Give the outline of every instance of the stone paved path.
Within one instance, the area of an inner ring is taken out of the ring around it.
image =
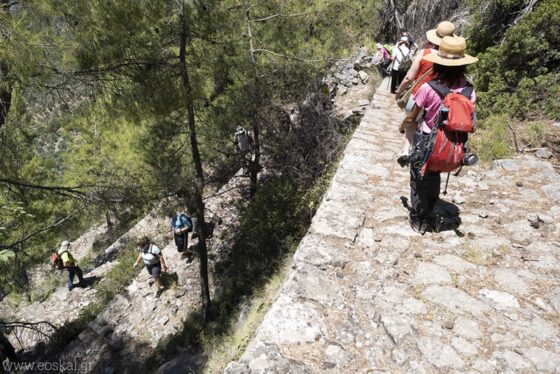
[[[438,207],[451,221],[461,219],[460,229],[419,235],[408,226],[406,210],[400,196],[409,197],[408,168],[401,169],[394,160],[402,141],[395,126],[404,117],[386,90],[387,84],[383,82],[349,143],[330,187],[307,235],[299,246],[280,292],[243,356],[226,368],[226,373],[342,373],[560,373],[560,178],[550,163],[529,156],[494,162],[491,168],[476,166],[451,179],[449,193]]]

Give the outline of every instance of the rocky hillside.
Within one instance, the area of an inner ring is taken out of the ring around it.
[[[299,246],[283,285],[266,317],[243,355],[227,367],[226,373],[291,372],[295,373],[344,372],[439,373],[448,372],[497,373],[559,373],[560,363],[560,176],[551,163],[538,157],[527,155],[469,168],[450,180],[449,194],[438,203],[437,210],[445,219],[440,232],[422,236],[411,229],[407,223],[408,169],[401,169],[394,159],[402,141],[395,126],[403,117],[383,82],[348,146],[330,187],[307,235]],[[545,151],[539,156],[550,157]]]
[[[19,328],[12,332],[10,339],[25,357],[31,359],[40,358],[50,349],[48,338],[59,329],[72,329],[73,325],[80,326],[86,310],[99,301],[98,288],[103,287],[109,273],[123,261],[132,263],[133,259],[115,259],[115,255],[130,246],[138,236],[146,234],[154,238],[158,245],[164,242],[163,251],[170,273],[165,277],[166,289],[158,298],[144,270],[128,282],[124,290],[116,294],[88,324],[85,329],[73,333],[77,337],[68,344],[58,358],[64,361],[76,361],[89,372],[119,372],[133,368],[140,370],[145,360],[170,338],[181,332],[187,319],[200,308],[200,294],[198,280],[198,261],[188,262],[178,254],[173,243],[169,243],[165,235],[167,224],[165,219],[152,213],[141,220],[128,232],[104,250],[104,254],[88,263],[93,242],[105,233],[106,226],[93,228],[73,243],[72,248],[77,258],[87,260],[80,265],[95,268],[83,276],[88,279],[97,281],[93,287],[79,288],[69,291],[64,285],[58,288],[44,300],[40,300],[8,312],[16,320],[44,324],[41,333],[27,328]],[[361,116],[370,102],[368,98],[376,82],[372,55],[363,47],[358,55],[338,63],[324,81],[332,99],[328,106],[321,102],[322,95],[310,95],[306,105],[321,113],[328,107],[333,107],[332,114],[349,121]],[[206,204],[215,225],[209,247],[211,288],[214,297],[222,286],[213,276],[214,268],[226,266],[239,229],[239,211],[248,196],[246,179],[241,170],[218,191],[207,199]],[[190,366],[199,367],[204,358],[204,352],[187,352]],[[295,126],[301,126],[296,113],[292,113],[291,119]],[[173,367],[176,362],[172,361],[162,367]],[[190,244],[195,248],[197,243],[195,238]],[[66,277],[66,272],[58,274],[62,278]]]

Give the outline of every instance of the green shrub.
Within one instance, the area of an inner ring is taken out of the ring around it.
[[[129,242],[125,249],[121,250],[118,256],[118,262],[105,276],[102,282],[99,283],[96,288],[99,302],[106,305],[115,295],[123,290],[136,276],[143,267],[137,267],[135,268],[132,266],[137,254],[135,250],[135,246],[133,242]]]
[[[513,136],[507,125],[508,121],[507,117],[503,116],[495,116],[479,122],[479,130],[469,139],[470,147],[479,157],[484,163],[495,159],[504,158],[511,154],[514,150],[513,145]]]
[[[483,119],[491,115],[504,114],[522,119],[546,117],[558,120],[560,116],[560,103],[557,98],[560,94],[560,33],[560,1],[548,0],[538,4],[533,11],[525,16],[515,25],[507,29],[500,44],[489,48],[479,55],[480,61],[474,65],[477,89],[479,94],[478,107],[479,115]],[[472,30],[471,34],[483,33],[485,30]]]
[[[527,136],[527,142],[529,147],[538,147],[542,146],[545,142],[546,138],[546,125],[539,121],[535,122],[528,123]]]

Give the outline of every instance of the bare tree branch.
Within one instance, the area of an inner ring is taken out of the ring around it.
[[[303,62],[309,63],[314,62],[337,61],[343,60],[345,59],[335,58],[315,59],[305,59],[293,56],[291,56],[275,52],[267,49],[261,48],[253,50],[254,53],[261,52],[270,54],[275,56],[293,60]]]
[[[86,196],[85,192],[81,190],[82,186],[69,187],[59,186],[48,186],[35,184],[8,178],[0,178],[0,183],[3,183],[20,187],[42,190],[50,191],[66,196],[73,195],[73,194],[77,195]]]
[[[73,217],[77,214],[84,210],[84,207],[74,212],[62,219],[48,226],[44,227],[29,234],[21,239],[17,240],[17,241],[10,244],[0,244],[0,249],[10,249],[15,251],[16,247],[24,243],[30,239],[44,232],[48,231],[52,229],[60,226]]]
[[[275,18],[280,17],[289,18],[302,17],[313,14],[315,14],[318,12],[305,12],[307,13],[291,14],[286,14],[280,13],[261,18],[257,19],[255,19],[249,20],[252,22],[261,22],[269,20]]]

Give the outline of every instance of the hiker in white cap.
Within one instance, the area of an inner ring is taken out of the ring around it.
[[[406,63],[410,60],[410,51],[408,43],[408,38],[402,37],[397,44],[397,45],[393,50],[391,59],[393,60],[391,75],[391,93],[394,94],[398,85],[400,84],[406,73],[409,67],[404,68]]]
[[[82,286],[86,283],[83,277],[83,273],[77,262],[69,251],[70,246],[69,242],[65,240],[61,243],[60,247],[55,255],[51,257],[52,263],[59,269],[64,269],[64,268],[68,270],[68,289],[71,290],[77,286]],[[78,276],[79,284],[74,285],[73,281],[75,276]]]

